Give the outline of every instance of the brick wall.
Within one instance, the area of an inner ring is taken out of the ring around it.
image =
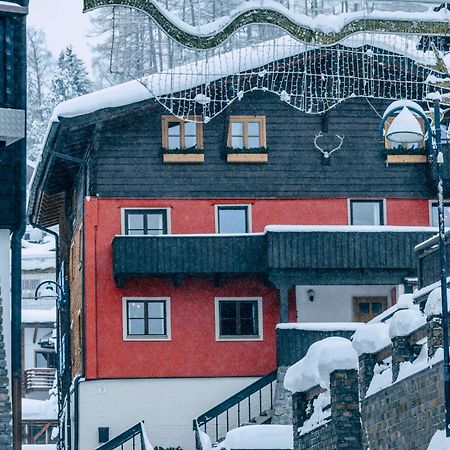
[[[426,369],[398,382],[390,387],[385,389],[362,400],[361,409],[365,431],[364,436],[371,450],[405,449],[412,450],[426,450],[431,439],[436,430],[444,428],[443,375],[442,363],[434,365],[431,369]]]
[[[2,322],[3,312],[1,287],[0,289],[0,448],[3,450],[8,450],[12,449],[12,439],[11,416],[11,407],[9,393],[9,386],[8,375],[6,365],[6,357],[3,338],[3,327]]]

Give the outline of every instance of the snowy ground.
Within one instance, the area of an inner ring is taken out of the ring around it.
[[[450,438],[446,438],[444,430],[441,430],[436,432],[431,441],[429,445],[428,450],[450,450]]]

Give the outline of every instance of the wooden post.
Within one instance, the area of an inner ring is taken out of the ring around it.
[[[288,299],[289,287],[287,286],[280,286],[279,288],[280,310],[280,323],[287,323],[289,320],[289,297]]]

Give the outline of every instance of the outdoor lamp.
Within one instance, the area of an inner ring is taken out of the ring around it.
[[[393,142],[401,142],[407,144],[415,144],[423,140],[425,136],[419,122],[411,111],[405,106],[393,120],[386,133],[386,138]]]
[[[424,139],[424,133],[419,122],[412,112],[405,106],[393,120],[386,133],[386,138],[392,142],[409,144],[418,143]]]

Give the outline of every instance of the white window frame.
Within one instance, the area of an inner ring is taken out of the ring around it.
[[[171,316],[170,297],[158,296],[160,297],[122,297],[122,319],[123,341],[171,341]],[[166,305],[166,328],[167,332],[166,336],[137,335],[133,335],[131,336],[127,334],[127,302],[132,301],[158,301],[156,300],[165,301]]]
[[[375,198],[377,197],[369,198],[356,198],[352,197],[347,199],[347,213],[348,225],[352,225],[353,226],[351,221],[352,217],[351,204],[352,201],[361,202],[372,202],[377,201],[382,202],[382,207],[383,221],[384,223],[379,226],[384,226],[388,224],[388,222],[386,200],[385,198]],[[369,225],[372,226],[374,225]]]
[[[125,224],[125,216],[126,216],[125,212],[128,210],[164,210],[166,211],[167,221],[167,234],[171,234],[171,207],[163,206],[165,207],[158,207],[154,206],[150,207],[136,207],[128,206],[126,207],[122,207],[120,208],[121,218],[121,235],[126,235],[125,232],[126,229]],[[137,235],[132,235],[135,236],[139,236]]]
[[[262,297],[252,297],[245,296],[241,297],[215,297],[215,337],[216,341],[263,341],[264,337],[263,332],[263,308]],[[246,301],[244,300],[257,301],[258,305],[258,336],[252,337],[245,336],[243,337],[235,336],[237,337],[220,337],[220,322],[219,311],[220,313],[219,305],[220,301]]]
[[[248,229],[247,233],[238,233],[241,234],[247,234],[252,233],[252,204],[242,203],[222,203],[218,204],[214,204],[215,226],[215,233],[219,235],[219,207],[247,207],[247,219]],[[220,234],[226,234],[225,232]]]
[[[432,223],[432,210],[433,204],[438,204],[438,200],[436,199],[430,199],[429,202],[429,226],[433,226]],[[450,199],[444,199],[443,201],[445,207],[445,204],[450,204]]]

